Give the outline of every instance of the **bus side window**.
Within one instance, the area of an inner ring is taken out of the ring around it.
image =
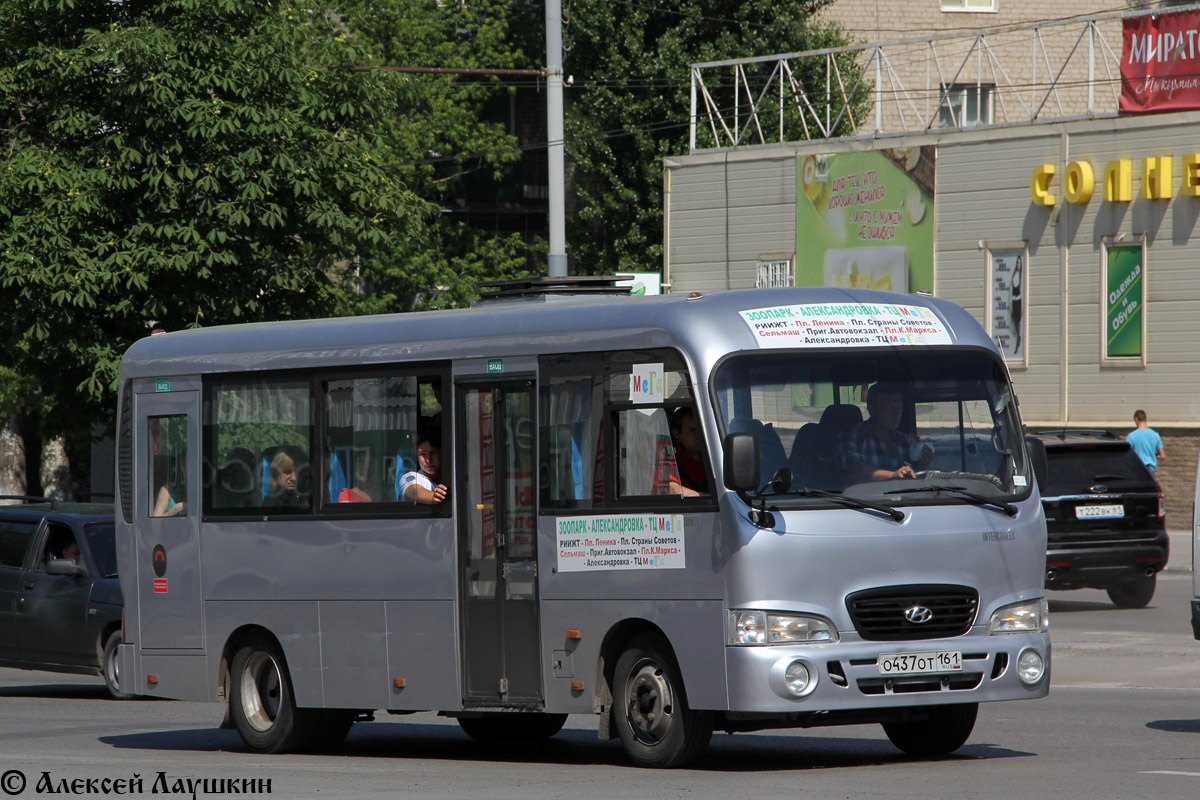
[[[601,429],[602,416],[601,385],[598,378],[592,374],[561,376],[543,375],[540,435],[541,462],[540,489],[541,505],[546,508],[591,508],[603,502],[603,455]]]
[[[188,515],[186,466],[187,456],[187,424],[185,415],[151,417],[148,420],[149,462],[148,515],[153,517],[184,516]]]
[[[322,504],[402,502],[399,486],[404,474],[419,470],[417,454],[419,431],[440,430],[441,411],[441,379],[436,376],[390,375],[330,381],[323,385],[327,436],[324,463],[328,465],[327,481],[322,493]],[[442,475],[449,473],[448,453],[443,449]]]
[[[218,466],[216,480],[204,488],[205,512],[220,516],[244,515],[260,508],[269,508],[271,514],[304,513],[312,510],[313,486],[313,432],[310,385],[307,379],[241,377],[210,381],[205,384],[204,441],[206,459]]]

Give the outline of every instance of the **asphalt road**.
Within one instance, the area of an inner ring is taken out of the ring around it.
[[[389,717],[357,726],[337,755],[259,756],[243,752],[236,733],[216,729],[222,713],[218,705],[148,700],[108,701],[100,680],[0,669],[0,798],[63,795],[115,796],[129,793],[130,785],[100,782],[140,779],[141,795],[220,796],[220,780],[270,780],[269,796],[281,798],[476,798],[526,800],[569,798],[886,798],[1182,798],[1200,798],[1200,643],[1192,639],[1188,615],[1192,576],[1178,559],[1162,577],[1151,608],[1133,611],[1116,610],[1101,591],[1051,592],[1052,636],[1055,646],[1051,695],[1044,700],[983,705],[972,739],[956,755],[933,761],[910,760],[894,749],[877,726],[716,736],[705,760],[695,769],[658,772],[630,768],[617,743],[596,740],[594,717],[573,718],[559,736],[538,745],[485,746],[468,739],[454,723],[429,715]]]

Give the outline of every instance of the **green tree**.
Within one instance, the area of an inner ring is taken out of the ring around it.
[[[541,58],[529,59],[513,36],[514,0],[473,0],[469,3],[422,0],[341,0],[337,8],[351,34],[370,41],[379,51],[380,64],[392,67],[476,70],[476,75],[421,73],[403,75],[387,133],[397,176],[419,196],[445,209],[472,192],[477,202],[481,185],[486,192],[512,179],[508,169],[522,156],[515,136],[508,130],[509,100],[515,90],[509,82],[486,71],[536,68]],[[360,263],[360,284],[370,289],[361,308],[372,312],[440,308],[462,305],[477,297],[477,282],[529,275],[530,248],[540,249],[539,242],[525,242],[518,234],[500,235],[466,225],[443,213],[430,220],[424,230],[392,251],[376,251],[374,258]]]
[[[689,66],[693,63],[840,46],[848,43],[837,28],[817,26],[811,15],[833,0],[660,0],[650,4],[618,0],[570,0],[567,15],[565,72],[574,76],[576,87],[570,90],[566,124],[567,150],[578,214],[568,222],[568,252],[575,271],[595,273],[659,269],[662,257],[663,157],[687,153],[690,106]],[[814,73],[797,75],[811,85],[824,85],[824,76]],[[803,138],[796,125],[795,138]]]
[[[403,81],[392,72],[352,72],[346,65],[380,63],[382,50],[365,37],[351,37],[336,16],[301,0],[0,0],[4,24],[0,35],[0,300],[7,311],[0,332],[0,365],[35,387],[41,402],[2,411],[40,410],[43,434],[85,433],[112,410],[119,360],[126,346],[155,327],[169,328],[328,314],[351,306],[343,290],[350,264],[403,248],[423,231],[434,208],[406,187],[391,163],[393,151],[386,136]]]

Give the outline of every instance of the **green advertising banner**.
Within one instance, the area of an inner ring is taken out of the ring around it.
[[[1106,269],[1105,322],[1105,356],[1109,358],[1138,357],[1142,355],[1143,304],[1142,257],[1143,251],[1141,246],[1109,246],[1107,250]]]
[[[904,292],[933,289],[934,214],[933,209],[936,147],[927,146],[800,157],[797,207],[796,286],[827,286],[876,289]]]

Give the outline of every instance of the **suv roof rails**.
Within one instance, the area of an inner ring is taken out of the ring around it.
[[[483,282],[476,285],[481,291],[480,299],[475,303],[518,298],[544,298],[550,296],[594,295],[630,295],[630,286],[617,286],[618,281],[633,279],[632,275],[601,275],[597,276],[541,277]],[[482,291],[485,289],[494,289],[494,291]]]
[[[49,503],[52,509],[56,509],[58,501],[54,499],[40,496],[18,495],[0,495],[0,501],[9,500],[19,500],[25,503]]]
[[[1039,431],[1037,435],[1042,436],[1051,436],[1063,438],[1069,436],[1073,436],[1111,440],[1118,440],[1121,438],[1112,431],[1095,429],[1054,429],[1052,430]]]

